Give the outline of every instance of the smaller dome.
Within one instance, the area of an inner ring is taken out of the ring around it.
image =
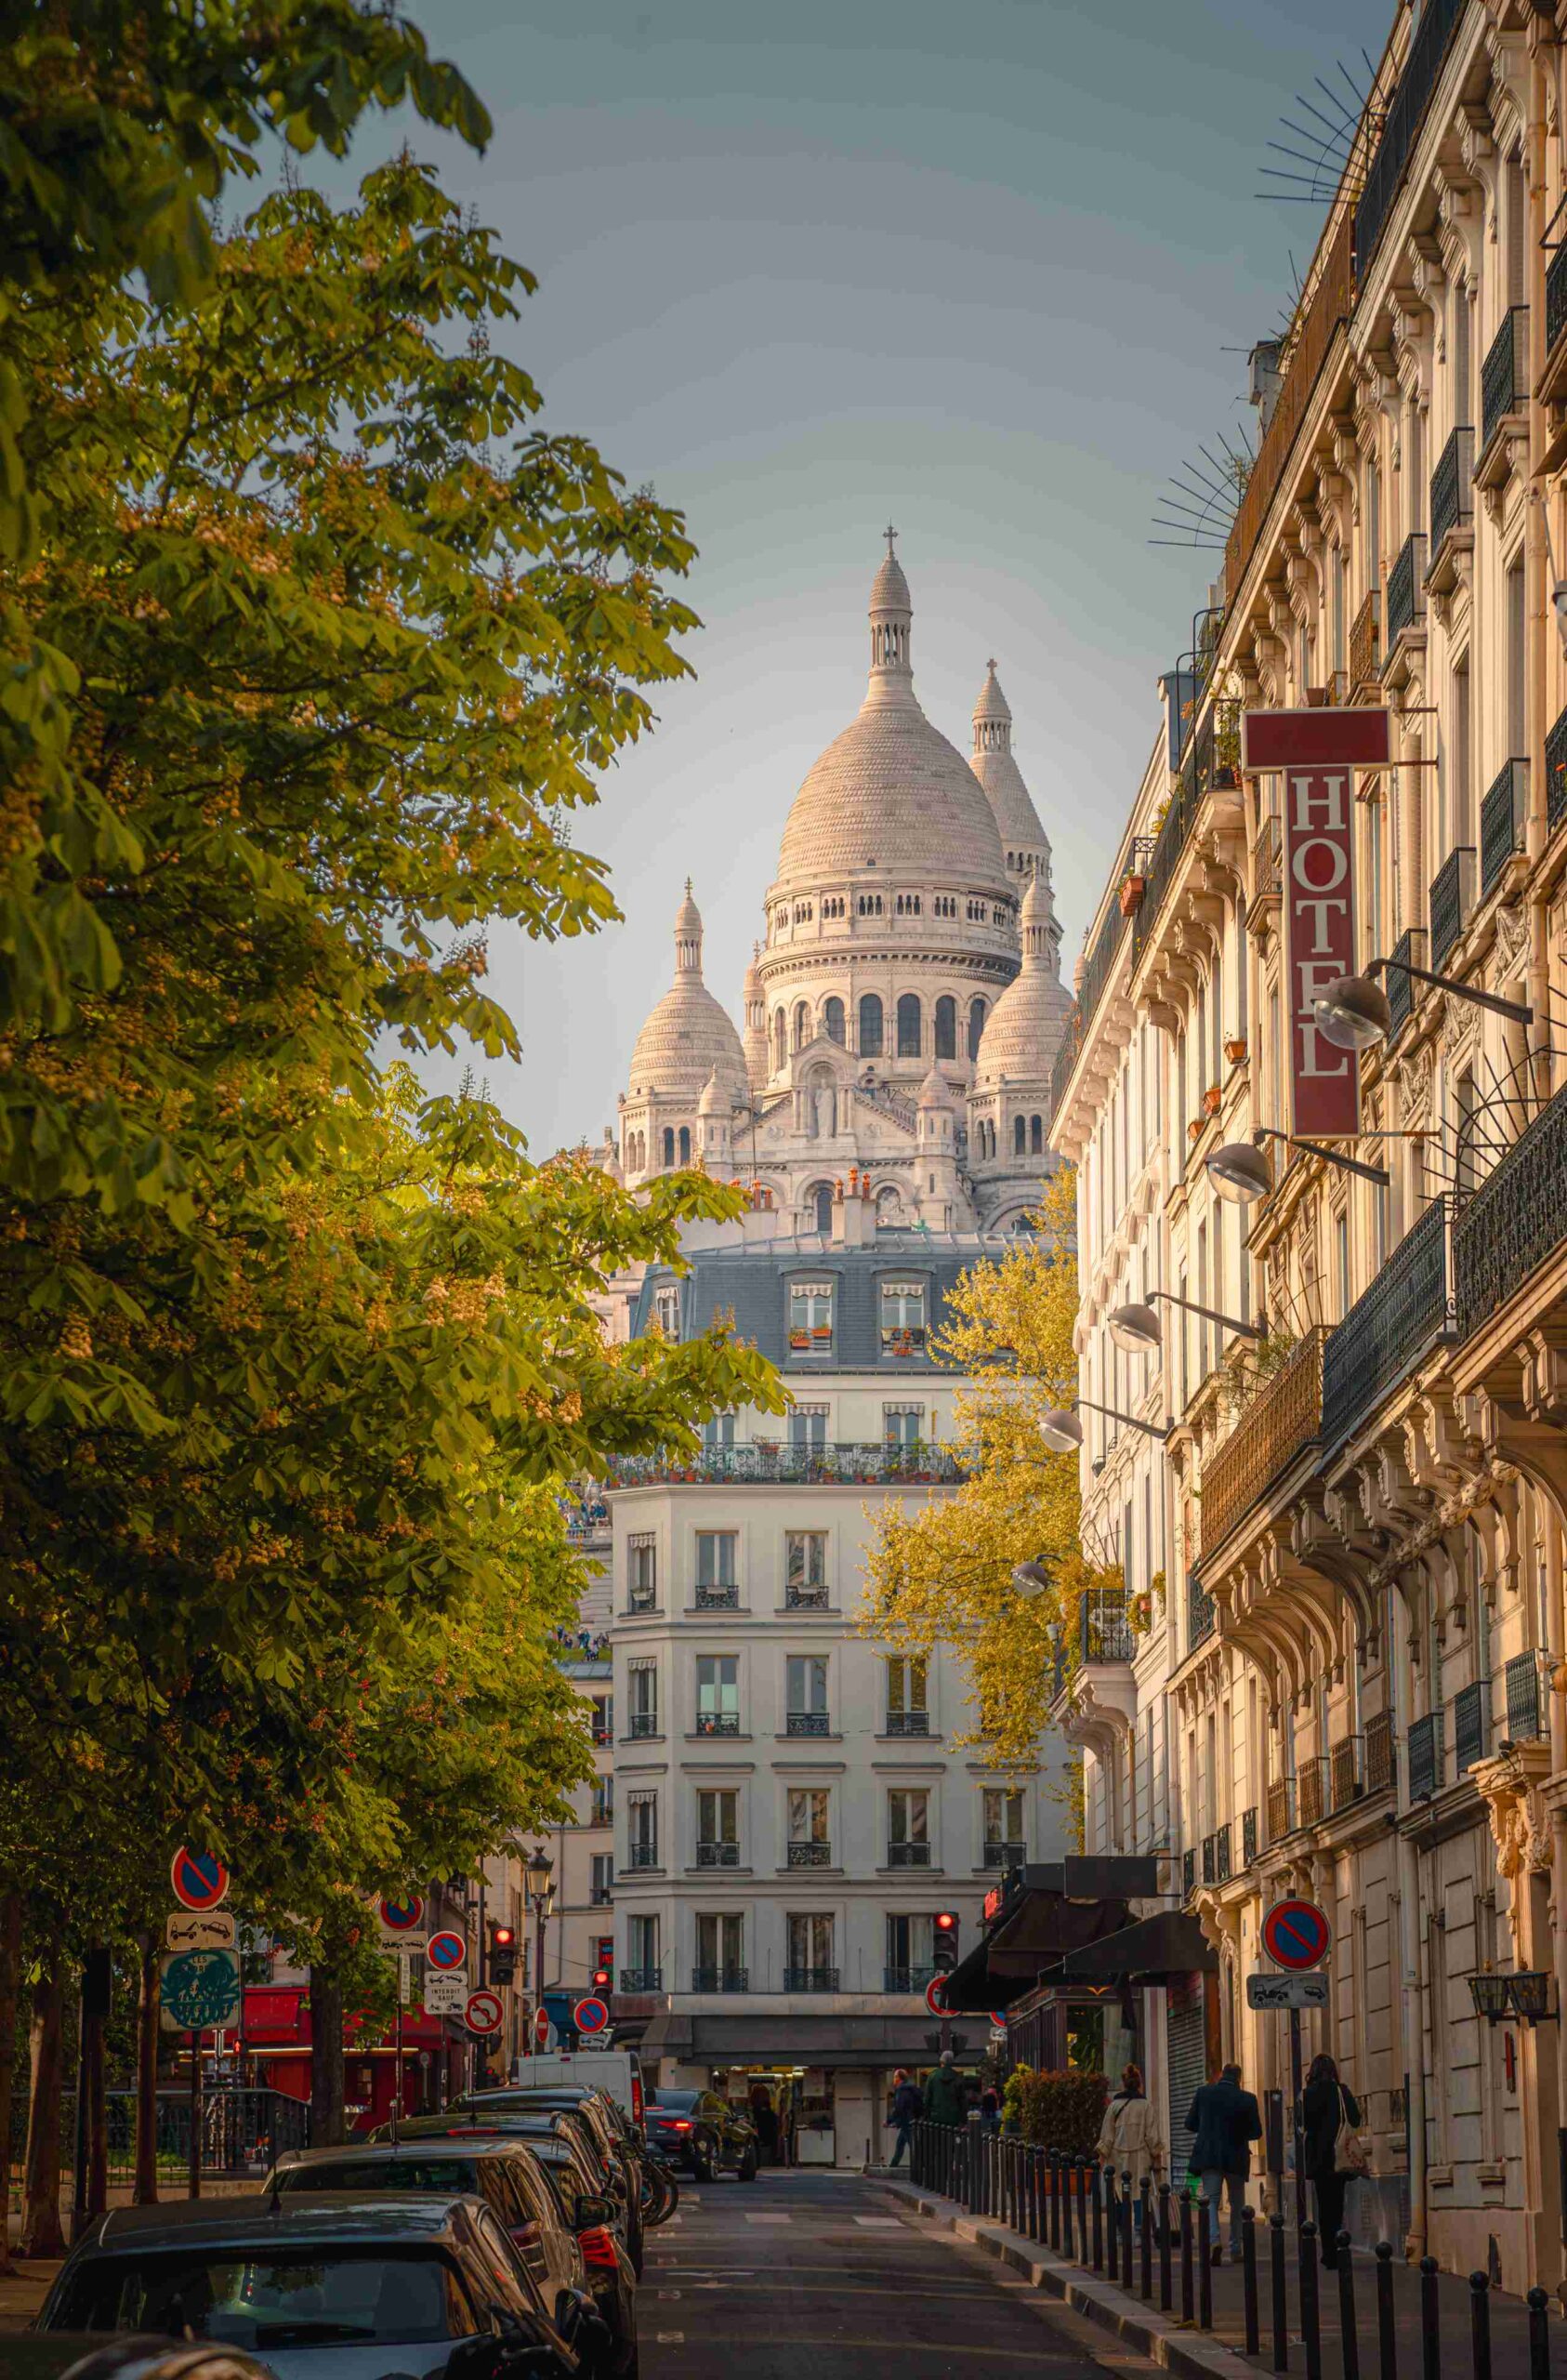
[[[901,612],[912,614],[912,596],[904,572],[890,548],[888,556],[879,567],[873,584],[868,609],[873,616],[879,612]]]
[[[1041,874],[1030,878],[1020,912],[1022,949],[1021,971],[999,998],[984,1027],[974,1076],[974,1093],[992,1092],[1007,1085],[1042,1087],[1049,1083],[1056,1052],[1072,1011],[1072,999],[1057,974],[1053,949],[1054,918],[1048,890]]]
[[[633,1098],[655,1095],[694,1102],[715,1073],[738,1100],[745,1097],[747,1078],[744,1049],[733,1023],[702,981],[702,923],[689,884],[675,923],[676,966],[674,983],[650,1014],[637,1039],[628,1083]]]
[[[937,1067],[932,1066],[922,1082],[918,1095],[917,1105],[920,1110],[949,1109],[953,1102],[950,1087]]]
[[[744,992],[746,1001],[762,997],[762,984],[759,964],[759,945],[754,942],[752,956],[747,967],[744,983]]]
[[[685,879],[685,896],[677,914],[675,930],[678,937],[684,935],[700,935],[702,931],[701,917],[693,899],[691,878]]]
[[[706,1082],[698,1104],[698,1115],[704,1117],[728,1114],[731,1104],[731,1095],[720,1084],[718,1068],[715,1066]]]
[[[972,714],[974,721],[989,721],[1011,722],[1012,715],[996,676],[997,663],[993,657],[987,663],[987,678]]]

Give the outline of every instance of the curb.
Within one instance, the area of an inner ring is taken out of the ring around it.
[[[971,2244],[1026,2278],[1033,2287],[1060,2301],[1129,2345],[1153,2363],[1187,2380],[1255,2380],[1258,2367],[1212,2336],[1193,2334],[1109,2283],[1092,2279],[1021,2234],[950,2209],[950,2204],[900,2181],[881,2178],[876,2186],[941,2228]]]

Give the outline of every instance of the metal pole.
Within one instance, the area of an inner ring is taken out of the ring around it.
[[[1392,2270],[1394,2250],[1391,2242],[1383,2241],[1377,2243],[1375,2251],[1379,2357],[1381,2380],[1397,2380],[1397,2349]]]
[[[1096,2163],[1092,2170],[1090,2180],[1092,2198],[1092,2268],[1096,2274],[1102,2270],[1102,2213],[1101,2189],[1102,2169]]]
[[[1198,2202],[1197,2241],[1199,2267],[1199,2327],[1205,2331],[1212,2329],[1212,2226],[1213,2209],[1205,2192]]]
[[[1140,2237],[1140,2293],[1144,2303],[1151,2303],[1152,2296],[1152,2252],[1153,2216],[1151,2177],[1144,2174],[1139,2186],[1139,2203],[1141,2215]]]
[[[190,2137],[188,2154],[189,2197],[194,2201],[201,2198],[201,2133],[203,2108],[201,2050],[201,2033],[197,2030],[190,2034],[191,2063],[190,2096]]]
[[[1360,2380],[1351,2242],[1348,2231],[1340,2228],[1336,2239],[1336,2251],[1337,2266],[1343,2380]]]
[[[1122,2282],[1129,2294],[1133,2287],[1133,2201],[1132,2175],[1129,2169],[1123,2169],[1121,2201],[1122,2246]]]
[[[1476,2270],[1469,2277],[1473,2380],[1492,2380],[1492,2364],[1488,2274]]]
[[[1088,2166],[1086,2159],[1080,2155],[1076,2161],[1074,2189],[1076,2201],[1079,2244],[1078,2261],[1086,2267],[1089,2259],[1088,2234],[1087,2184]]]
[[[1441,2347],[1437,2259],[1429,2255],[1420,2260],[1420,2290],[1423,2380],[1441,2380]]]
[[[1307,2380],[1322,2380],[1320,2321],[1318,2296],[1317,2231],[1314,2224],[1309,2221],[1302,2225],[1299,2233],[1299,2283],[1300,2315]]]
[[[1550,2351],[1547,2326],[1547,2292],[1537,2285],[1527,2293],[1529,2352],[1530,2364],[1529,2380],[1549,2380]]]
[[[1171,2241],[1170,2187],[1168,2181],[1162,2177],[1159,2186],[1159,2218],[1160,2306],[1162,2312],[1170,2313],[1173,2304]]]
[[[1301,2020],[1299,2009],[1292,2007],[1288,2013],[1295,2152],[1297,2210],[1297,2229],[1302,2228],[1307,2221],[1306,2179],[1304,2165],[1304,2135]]]
[[[1284,2215],[1275,2211],[1270,2217],[1271,2301],[1271,2316],[1273,2337],[1272,2368],[1276,2373],[1288,2371],[1288,2354],[1284,2254]]]
[[[1248,2203],[1241,2211],[1243,2274],[1245,2329],[1245,2352],[1254,2356],[1260,2352],[1260,2342],[1256,2238],[1256,2212]]]
[[[403,2006],[409,1985],[409,1965],[407,1955],[400,1950],[397,1953],[397,2002],[395,2033],[395,2075],[390,2114],[390,2136],[393,2147],[399,2145],[403,2083]]]
[[[79,1976],[78,2008],[78,2050],[76,2065],[76,2091],[74,2128],[72,2209],[72,2241],[80,2239],[86,2227],[87,2201],[86,2153],[86,2035],[85,1976]]]

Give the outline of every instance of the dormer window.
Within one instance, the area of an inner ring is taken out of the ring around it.
[[[883,1354],[903,1359],[924,1352],[927,1333],[926,1285],[918,1281],[883,1281],[880,1301],[881,1342]]]
[[[833,1311],[833,1286],[831,1282],[794,1282],[790,1288],[789,1348],[792,1355],[826,1355],[832,1353],[834,1319]]]
[[[679,1293],[677,1288],[659,1289],[655,1295],[655,1316],[659,1329],[665,1338],[676,1341],[679,1335]]]

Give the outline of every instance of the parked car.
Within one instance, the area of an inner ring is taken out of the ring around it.
[[[643,2269],[643,2223],[641,2211],[639,2162],[623,2157],[602,2117],[569,2097],[555,2105],[532,2103],[525,2095],[507,2092],[457,2099],[441,2112],[400,2122],[399,2139],[514,2135],[532,2141],[563,2128],[582,2143],[595,2175],[595,2187],[616,2200],[616,2226],[639,2280]],[[389,2126],[381,2126],[374,2136],[379,2143],[388,2138]]]
[[[740,2181],[755,2181],[759,2161],[757,2135],[750,2121],[717,2093],[696,2089],[660,2089],[649,2100],[646,2120],[650,2142],[669,2161],[689,2170],[699,2182],[709,2182],[724,2170],[733,2170]]]
[[[111,2211],[94,2220],[61,2268],[37,2319],[40,2331],[161,2333],[256,2355],[279,2380],[383,2380],[389,2372],[427,2380],[571,2380],[581,2367],[578,2347],[597,2348],[601,2325],[586,2302],[569,2325],[557,2323],[544,2309],[494,2213],[478,2198],[309,2195],[296,2204],[268,2191],[258,2196]]]
[[[573,2222],[584,2256],[587,2283],[600,2316],[615,2335],[635,2338],[636,2275],[625,2244],[609,2213],[611,2202],[599,2196],[597,2162],[584,2144],[569,2129],[532,2137],[527,2144],[560,2199],[566,2220]]]
[[[266,2367],[240,2349],[139,2334],[120,2335],[108,2340],[99,2334],[27,2332],[0,2338],[0,2369],[5,2380],[271,2380]]]
[[[634,2278],[628,2261],[612,2250],[607,2259],[616,2285],[606,2290],[587,2260],[606,2261],[598,2246],[614,2218],[612,2204],[582,2181],[572,2188],[570,2208],[528,2144],[516,2137],[481,2139],[434,2138],[412,2144],[371,2144],[294,2152],[280,2159],[267,2184],[293,2202],[305,2193],[327,2191],[364,2196],[373,2191],[440,2195],[470,2194],[482,2198],[507,2230],[527,2272],[559,2324],[568,2321],[571,2301],[588,2295],[607,2330],[599,2355],[585,2359],[596,2380],[634,2380],[639,2368]]]
[[[575,2110],[588,2123],[604,2152],[614,2161],[623,2179],[628,2200],[634,2202],[639,2211],[635,2236],[628,2241],[639,2276],[642,2263],[643,2139],[612,2095],[588,2081],[539,2085],[530,2081],[492,2092],[475,2093],[468,2102],[477,2114],[506,2107]]]

